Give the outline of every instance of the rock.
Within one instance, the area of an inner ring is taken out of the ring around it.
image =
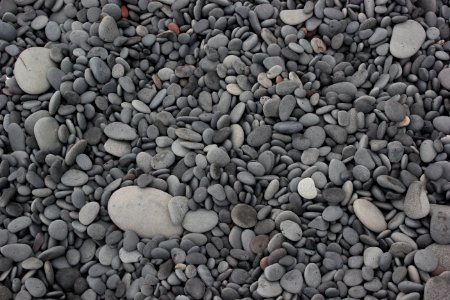
[[[131,145],[127,142],[119,141],[112,139],[108,139],[105,143],[104,145],[105,151],[117,157],[122,157],[122,156],[131,152]]]
[[[446,134],[450,134],[450,117],[448,116],[440,116],[433,119],[433,125],[435,129],[442,132]]]
[[[79,213],[78,216],[80,223],[86,226],[90,225],[95,219],[97,216],[100,210],[100,205],[96,202],[93,201],[86,204],[81,208]]]
[[[450,271],[450,245],[443,245],[435,243],[432,244],[425,248],[428,252],[429,251],[435,255],[438,259],[438,265],[444,269],[442,270],[449,271]]]
[[[380,263],[380,259],[383,253],[383,252],[380,248],[376,247],[369,247],[364,250],[363,259],[364,261],[364,265],[373,269],[377,269],[379,267]]]
[[[415,219],[419,219],[423,218],[429,214],[430,210],[430,204],[425,190],[421,182],[417,181],[410,184],[407,191],[404,202],[404,211],[406,215],[410,218]]]
[[[98,57],[92,57],[89,61],[89,66],[95,79],[98,83],[103,84],[107,83],[111,78],[111,70],[108,66],[103,60]]]
[[[450,210],[439,210],[432,213],[430,224],[430,233],[432,238],[436,243],[443,244],[450,244]]]
[[[298,241],[302,238],[303,232],[300,226],[296,223],[290,220],[285,220],[280,223],[280,229],[282,234],[287,238],[292,241]]]
[[[263,276],[261,276],[258,280],[258,286],[256,290],[256,291],[261,297],[268,298],[273,298],[279,296],[282,292],[282,288],[279,282],[277,281],[273,282],[269,281]]]
[[[285,275],[281,278],[280,283],[281,287],[286,291],[293,294],[299,294],[303,287],[303,277],[301,272],[297,269],[294,269],[284,274]]]
[[[87,183],[89,178],[87,174],[84,172],[80,170],[74,169],[70,169],[66,172],[65,172],[61,178],[61,183],[65,184],[64,185],[72,187],[81,186]]]
[[[257,127],[252,131],[250,133],[247,137],[247,144],[253,147],[259,147],[261,146],[270,140],[272,134],[272,130],[271,126],[266,125],[262,125],[262,126]]]
[[[65,291],[72,291],[75,283],[77,279],[81,277],[81,274],[79,270],[74,268],[64,268],[59,270],[58,270],[55,275],[55,279],[59,286]]]
[[[183,228],[191,232],[196,233],[203,233],[208,231],[214,228],[217,224],[219,220],[216,212],[212,211],[209,211],[205,209],[199,209],[195,211],[191,211],[187,212],[185,216],[182,224]]]
[[[17,35],[17,32],[13,25],[10,25],[12,24],[6,22],[0,21],[0,40],[4,40],[5,41],[10,42],[16,39]],[[1,1],[0,4],[0,12],[4,11],[3,10],[3,5],[5,5],[5,1]]]
[[[231,212],[231,217],[234,223],[240,227],[243,228],[250,228],[255,226],[257,221],[257,214],[256,210],[252,207],[246,204],[239,204],[235,206],[234,207]]]
[[[32,250],[30,246],[26,244],[13,243],[2,246],[0,249],[1,254],[5,257],[12,259],[13,261],[18,262],[22,261],[26,259],[32,255]]]
[[[50,58],[50,49],[39,47],[32,47],[23,51],[19,56],[14,66],[14,74],[18,85],[25,93],[32,94],[42,94],[50,88],[50,84],[47,78],[47,71],[51,68],[56,66],[54,62]]]
[[[171,222],[168,209],[168,203],[172,196],[162,191],[152,188],[140,188],[136,186],[128,186],[115,191],[111,196],[108,203],[108,213],[112,221],[120,228],[125,231],[132,230],[142,237],[153,237],[157,235],[162,235],[167,237],[182,234],[182,227]]]
[[[408,58],[414,55],[420,48],[425,40],[426,36],[425,30],[423,28],[419,23],[413,20],[407,20],[406,22],[395,25],[393,29],[390,44],[390,51],[393,56],[400,59]]]
[[[450,68],[444,68],[439,72],[438,77],[439,81],[443,87],[449,90],[450,90]]]
[[[45,295],[47,290],[45,285],[40,279],[36,278],[29,278],[27,279],[26,279],[24,284],[29,293],[34,297],[35,297],[39,298],[44,296]]]
[[[304,9],[296,9],[292,10],[282,10],[279,15],[281,20],[286,24],[289,25],[297,25],[302,23],[309,19],[313,16],[313,12],[307,13],[305,13]]]
[[[315,186],[314,180],[311,178],[304,178],[303,180],[302,178],[298,184],[297,189],[299,195],[308,200],[313,199],[317,197],[317,190]]]
[[[427,272],[432,272],[437,268],[439,261],[438,257],[430,250],[422,249],[416,252],[414,256],[414,263],[419,269],[424,271]]]
[[[310,263],[305,267],[304,277],[306,285],[313,288],[317,288],[320,285],[322,277],[321,274],[319,267],[314,263]]]
[[[182,196],[175,196],[177,197],[172,197],[169,201],[168,205],[169,215],[172,222],[172,223],[177,225],[181,224],[185,216],[189,209],[188,206],[188,200],[186,197]]]
[[[369,201],[365,199],[356,199],[353,204],[354,213],[358,218],[368,229],[378,233],[383,231],[387,229],[387,224],[382,213],[374,204]]]
[[[109,16],[104,16],[106,17],[103,17],[98,28],[98,32],[99,36],[103,41],[108,42],[113,42],[119,35],[120,37],[120,32],[117,26],[116,22],[113,17]]]
[[[431,278],[426,282],[424,293],[424,300],[450,300],[450,271],[446,271],[439,275]]]
[[[58,122],[52,117],[43,117],[36,122],[34,126],[34,135],[38,144],[39,148],[43,151],[55,154],[59,154],[62,146],[58,138],[58,134],[59,126]]]
[[[68,234],[68,228],[67,223],[62,220],[55,220],[50,223],[48,230],[50,237],[51,237],[56,240],[61,241],[66,239]]]
[[[421,143],[420,148],[420,157],[423,163],[428,163],[432,162],[435,158],[437,154],[436,150],[435,150],[433,145],[433,141],[429,140],[425,140]]]
[[[206,157],[209,163],[213,164],[213,163],[220,167],[224,167],[228,165],[230,161],[230,158],[227,152],[220,148],[211,148],[213,149],[209,150]]]
[[[135,129],[126,124],[119,122],[115,122],[108,124],[104,129],[104,133],[110,138],[117,140],[125,141],[129,141],[133,140],[137,138],[137,134]]]

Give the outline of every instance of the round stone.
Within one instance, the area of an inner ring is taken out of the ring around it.
[[[437,268],[438,264],[438,257],[434,255],[435,254],[431,251],[426,249],[421,249],[416,252],[414,256],[414,263],[419,269],[424,271],[427,272],[432,272]]]
[[[152,188],[140,188],[136,186],[128,186],[115,191],[111,196],[108,203],[108,213],[112,221],[120,228],[125,231],[130,230],[134,231],[142,237],[153,237],[157,235],[162,235],[167,237],[182,234],[182,227],[171,222],[168,207],[168,203],[171,198],[171,195],[159,190]]]
[[[188,201],[189,201],[186,197],[182,196],[177,196],[170,199],[168,205],[169,215],[172,222],[172,223],[177,225],[181,224],[185,216],[189,209],[188,206]]]
[[[108,42],[113,42],[120,34],[117,24],[114,18],[110,16],[106,15],[108,16],[103,17],[98,28],[98,32],[99,36],[103,41]]]
[[[125,140],[123,141],[133,140],[137,138],[136,130],[128,125],[120,122],[115,122],[108,124],[104,129],[104,133],[109,137],[116,140]]]
[[[34,297],[35,297],[39,298],[44,296],[45,295],[47,290],[45,285],[40,279],[36,278],[29,278],[25,280],[25,286],[29,293]]]
[[[273,298],[278,296],[282,293],[283,289],[278,281],[273,282],[269,281],[263,276],[261,276],[258,280],[258,286],[256,290],[256,291],[261,297],[268,298]]]
[[[50,49],[39,47],[32,47],[23,51],[19,56],[14,66],[14,74],[18,85],[25,93],[32,94],[42,94],[50,88],[50,84],[47,78],[47,71],[51,68],[56,66],[54,62],[50,58]]]
[[[55,220],[50,223],[48,230],[49,234],[53,239],[61,241],[66,239],[68,234],[68,228],[67,223],[61,220]]]
[[[423,27],[417,22],[413,20],[408,20],[405,22],[397,24],[393,27],[392,34],[390,42],[390,51],[393,56],[400,59],[408,58],[412,56],[419,50],[426,38],[426,33]]]
[[[300,180],[297,187],[298,193],[304,198],[309,200],[317,197],[317,190],[315,186],[314,180],[311,178],[305,178]]]
[[[365,225],[368,229],[378,233],[383,231],[387,229],[387,224],[382,213],[374,204],[369,201],[365,199],[356,199],[353,204],[354,213],[357,216],[361,223]]]
[[[426,191],[421,182],[415,181],[410,184],[407,191],[404,202],[404,211],[407,216],[412,219],[420,219],[425,217],[429,214],[430,210],[430,204],[427,196]]]
[[[252,207],[246,204],[238,204],[232,209],[231,213],[231,217],[234,223],[242,228],[250,228],[255,226],[257,221],[257,214],[256,210]]]

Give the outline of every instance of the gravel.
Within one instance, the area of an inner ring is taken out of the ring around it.
[[[447,1],[251,1],[171,0],[109,1],[87,0],[62,1],[0,0],[0,240],[0,299],[312,299],[446,299],[449,291],[450,165],[450,123],[448,99],[450,95],[450,8]]]

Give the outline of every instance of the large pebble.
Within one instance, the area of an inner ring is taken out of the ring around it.
[[[420,48],[425,40],[426,36],[425,30],[423,28],[419,23],[413,20],[408,20],[403,23],[397,24],[393,27],[391,39],[390,44],[390,51],[393,56],[401,59],[408,58],[414,55]]]
[[[191,232],[196,233],[203,233],[208,231],[214,228],[217,224],[219,220],[217,213],[213,211],[209,211],[205,209],[199,209],[195,211],[188,211],[185,216],[182,224],[183,228]]]
[[[173,224],[170,219],[168,208],[168,203],[171,197],[168,193],[152,188],[140,188],[136,186],[128,186],[115,191],[111,196],[108,203],[108,213],[112,221],[120,228],[125,231],[132,230],[142,237],[153,237],[157,235],[162,235],[167,237],[181,234],[182,230],[181,226]]]
[[[281,20],[286,24],[289,25],[297,25],[302,23],[309,19],[313,16],[312,12],[307,13],[302,9],[296,9],[294,10],[282,10],[279,15]]]
[[[19,86],[25,93],[32,94],[40,94],[45,92],[51,87],[46,75],[49,69],[56,66],[54,62],[50,58],[50,49],[39,47],[32,47],[23,51],[19,56],[14,66],[14,75]]]
[[[243,228],[250,228],[256,225],[257,219],[257,214],[256,210],[252,207],[246,204],[238,204],[232,209],[231,213],[231,217],[234,223],[240,227]]]
[[[429,214],[430,210],[430,204],[425,190],[422,183],[418,181],[411,183],[406,194],[404,202],[404,211],[406,215],[410,218],[415,219],[419,219],[423,218]]]
[[[387,224],[382,213],[374,204],[367,200],[362,198],[360,199],[356,199],[353,204],[354,213],[358,218],[361,222],[363,224],[370,230],[377,232],[382,232],[387,228]]]
[[[426,282],[424,293],[424,300],[446,300],[450,299],[450,271],[446,271],[439,275],[431,278]]]
[[[59,124],[54,118],[50,117],[43,117],[36,122],[34,126],[34,135],[38,144],[39,148],[43,151],[55,154],[58,154],[62,146],[58,138],[58,134]]]

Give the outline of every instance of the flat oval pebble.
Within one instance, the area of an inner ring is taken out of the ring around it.
[[[246,204],[238,204],[232,209],[231,213],[231,217],[234,223],[242,228],[250,228],[255,226],[257,221],[257,214],[256,210],[252,207]]]
[[[407,216],[412,219],[419,219],[423,218],[429,214],[430,210],[430,204],[425,190],[421,182],[416,181],[410,184],[407,191],[404,202],[404,211]]]
[[[70,169],[62,175],[61,180],[61,181],[64,185],[72,187],[81,186],[87,183],[89,179],[88,175],[84,172],[80,170],[74,169]]]
[[[317,194],[317,192],[314,181],[312,178],[305,178],[300,180],[297,187],[298,192],[303,198],[308,199],[312,199],[316,198]]]
[[[423,28],[419,23],[413,20],[406,20],[408,21],[398,24],[393,27],[392,34],[390,42],[390,52],[394,57],[402,59],[411,57],[413,55],[419,50],[425,40],[426,36],[425,30]]]
[[[46,91],[51,87],[46,75],[49,69],[56,66],[54,62],[50,58],[50,49],[39,47],[32,47],[23,51],[19,56],[14,66],[14,74],[18,85],[25,93],[32,94],[40,94]]]
[[[191,232],[196,233],[203,233],[208,231],[214,228],[217,224],[219,220],[217,215],[214,211],[210,211],[203,209],[199,209],[199,210],[187,212],[182,223],[183,228]]]
[[[171,222],[168,209],[168,203],[171,197],[168,193],[152,188],[140,188],[136,186],[128,186],[115,191],[111,196],[108,202],[108,213],[111,219],[117,226],[123,230],[132,230],[142,237],[152,237],[158,235],[162,235],[167,237],[182,234],[182,227]],[[131,219],[129,216],[133,216]]]
[[[135,129],[134,129],[128,125],[120,122],[115,122],[108,124],[104,129],[104,133],[109,137],[116,140],[123,140],[127,141],[130,140],[134,140],[137,136]]]
[[[354,213],[363,224],[370,230],[377,232],[381,232],[387,228],[387,224],[381,211],[373,204],[369,201],[365,199],[360,199],[355,200],[353,204]]]

